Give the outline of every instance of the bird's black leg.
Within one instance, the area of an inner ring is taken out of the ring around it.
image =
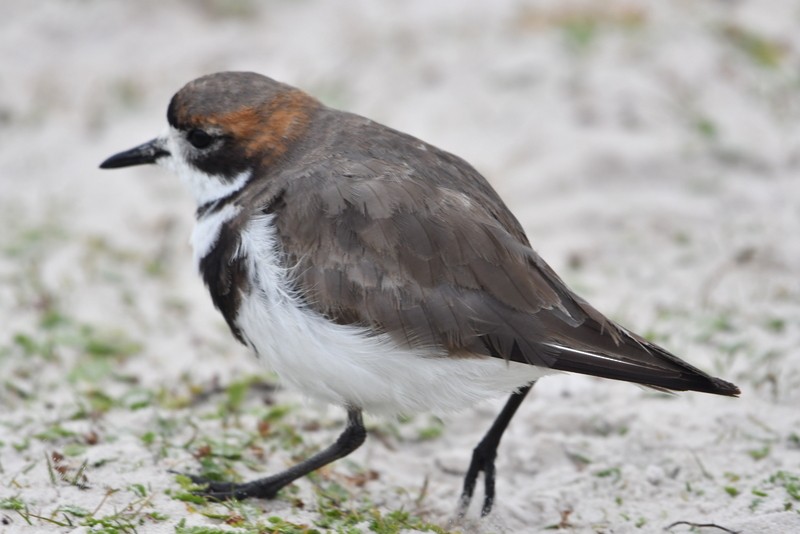
[[[489,514],[493,505],[495,493],[495,460],[498,446],[504,432],[521,403],[533,385],[533,382],[511,395],[503,409],[479,444],[475,447],[470,465],[465,478],[460,503],[460,510],[459,515],[463,516],[466,512],[474,492],[478,475],[482,470],[484,474],[485,494],[481,517]]]
[[[348,409],[348,425],[335,443],[304,461],[272,476],[244,483],[232,483],[209,481],[201,477],[189,475],[193,482],[200,484],[207,484],[206,488],[198,492],[201,494],[217,500],[242,499],[251,497],[269,499],[274,497],[283,488],[292,482],[336,460],[346,456],[362,445],[366,438],[366,431],[362,420],[361,411],[357,409]]]

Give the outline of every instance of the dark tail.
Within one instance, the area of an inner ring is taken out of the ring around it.
[[[561,322],[552,340],[541,343],[541,350],[553,369],[637,383],[656,388],[680,391],[695,391],[728,396],[739,396],[740,388],[729,382],[709,375],[654,344],[609,322],[602,325],[594,320],[590,319],[577,328],[570,327]],[[558,335],[561,329],[564,336]]]

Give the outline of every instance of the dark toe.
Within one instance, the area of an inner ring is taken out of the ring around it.
[[[222,481],[212,480],[204,476],[174,471],[169,470],[170,473],[183,476],[191,480],[193,484],[204,487],[196,489],[192,493],[212,499],[221,501],[226,500],[238,500],[246,498],[250,496],[249,491],[250,485],[246,483],[240,484]]]

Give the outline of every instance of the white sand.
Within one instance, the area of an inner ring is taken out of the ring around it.
[[[180,447],[195,433],[221,433],[224,420],[203,418],[218,405],[174,410],[155,402],[140,411],[118,406],[94,418],[71,418],[99,386],[109,396],[164,389],[178,393],[217,377],[222,385],[260,369],[228,333],[192,269],[187,241],[193,218],[191,199],[174,177],[152,167],[104,173],[96,168],[102,158],[160,134],[168,99],[184,82],[207,72],[248,68],[301,87],[327,102],[405,130],[469,160],[489,178],[522,222],[536,248],[581,295],[633,330],[646,333],[695,364],[737,383],[744,393],[738,400],[689,393],[671,399],[625,384],[572,376],[549,377],[538,384],[507,432],[498,459],[498,500],[494,515],[479,522],[477,501],[463,530],[533,532],[558,523],[568,532],[656,532],[676,521],[712,523],[744,533],[800,532],[800,503],[779,481],[800,481],[800,88],[800,7],[790,0],[721,2],[519,2],[390,2],[256,1],[144,2],[16,0],[0,3],[0,278],[0,377],[0,504],[16,497],[33,514],[64,521],[66,504],[107,515],[132,503],[170,516],[140,525],[140,532],[171,532],[183,517],[188,525],[220,524],[163,493],[178,488],[167,469],[197,469],[189,450]],[[378,473],[361,488],[350,485],[349,507],[370,500],[381,510],[406,509],[444,527],[452,517],[470,452],[499,409],[500,402],[448,417],[440,438],[420,442],[402,425],[401,435],[375,439],[327,473],[341,478],[359,467]],[[60,338],[56,358],[25,354],[18,335],[47,339],[38,323],[51,298],[71,320],[143,345],[113,371],[139,381],[69,379],[84,354]],[[88,490],[50,479],[45,457],[93,431],[99,440],[64,459],[69,474],[88,459]],[[321,446],[334,439],[344,414],[311,405],[292,412],[288,422],[323,424],[319,431],[301,431],[307,444]],[[312,485],[302,480],[298,495],[310,505],[298,510],[289,499],[247,504],[268,514],[311,525],[316,519]],[[0,509],[0,532],[90,532],[89,527],[60,527]],[[184,421],[164,458],[140,439],[161,417]],[[293,451],[279,450],[264,460],[265,473],[288,464]],[[35,436],[56,425],[79,434],[50,441]],[[146,485],[151,500],[139,501],[129,485]],[[274,395],[279,403],[300,403],[291,391]],[[147,274],[146,265],[161,260],[161,274]],[[37,239],[27,231],[45,226],[45,237]]]

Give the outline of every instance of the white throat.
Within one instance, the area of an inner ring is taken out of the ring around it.
[[[226,197],[242,189],[252,175],[252,171],[248,170],[237,175],[231,180],[227,178],[204,173],[189,163],[186,154],[189,148],[177,129],[170,126],[168,130],[161,138],[161,142],[170,155],[158,159],[157,163],[177,174],[182,181],[187,184],[198,206]]]

